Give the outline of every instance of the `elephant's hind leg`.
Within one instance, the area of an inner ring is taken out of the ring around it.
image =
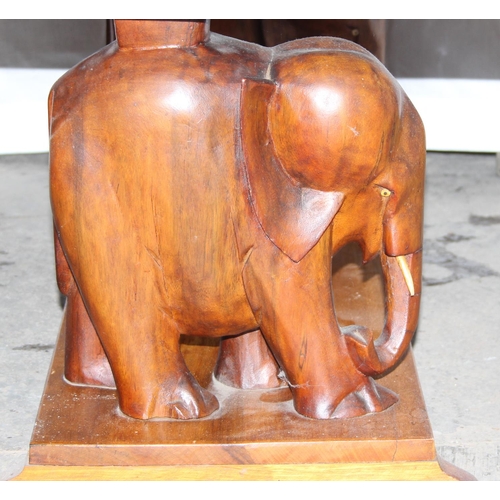
[[[118,309],[112,313],[102,314],[102,307],[93,317],[114,373],[121,410],[129,416],[140,419],[163,418],[190,419],[208,416],[219,407],[217,399],[207,390],[200,386],[187,367],[180,351],[179,334],[175,325],[160,308],[151,308],[151,302],[143,299],[130,307]]]
[[[76,284],[67,297],[65,316],[65,377],[67,381],[76,384],[90,385],[114,388],[115,384],[109,363],[93,325],[89,317]]]
[[[65,378],[69,383],[109,387],[115,387],[113,375],[108,361],[94,327],[90,319],[63,252],[57,235],[54,231],[57,282],[61,293],[66,296],[65,319]]]

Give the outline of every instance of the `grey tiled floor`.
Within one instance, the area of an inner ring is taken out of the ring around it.
[[[490,155],[443,154],[433,153],[428,155],[425,228],[424,288],[420,324],[414,345],[419,374],[439,453],[445,459],[475,475],[479,480],[500,480],[500,325],[500,179],[495,172],[495,157]],[[0,156],[0,479],[8,479],[20,472],[26,461],[29,441],[60,321],[62,312],[54,275],[51,219],[48,197],[47,155]]]

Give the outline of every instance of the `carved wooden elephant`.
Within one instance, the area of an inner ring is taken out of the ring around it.
[[[418,114],[396,82],[372,55],[352,43],[330,38],[304,39],[269,49],[209,33],[205,23],[146,21],[117,21],[118,40],[71,70],[53,88],[50,99],[51,163],[51,194],[55,225],[58,283],[68,297],[66,377],[70,382],[117,386],[121,411],[135,418],[199,418],[218,409],[217,399],[197,383],[185,364],[179,349],[180,334],[224,338],[215,376],[235,386],[270,387],[279,385],[278,370],[289,385],[297,412],[313,418],[349,417],[385,409],[398,399],[370,378],[394,366],[406,349],[416,327],[420,292],[423,186],[425,150],[423,129]],[[376,340],[368,329],[357,325],[340,330],[335,314],[331,280],[333,253],[350,241],[360,242],[366,262],[379,253],[386,273],[387,319],[383,334]]]

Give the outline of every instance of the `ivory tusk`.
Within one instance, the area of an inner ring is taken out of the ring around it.
[[[415,295],[414,285],[411,273],[407,262],[406,257],[401,255],[396,257],[396,259],[401,270],[407,286],[411,297]]]

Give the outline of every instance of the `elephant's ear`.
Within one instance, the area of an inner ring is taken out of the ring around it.
[[[335,216],[343,201],[343,193],[321,191],[302,186],[285,172],[276,156],[268,125],[268,106],[274,94],[276,87],[273,82],[268,81],[245,79],[242,88],[240,119],[242,147],[252,206],[255,213],[265,233],[277,247],[295,262],[300,261],[318,241]]]

